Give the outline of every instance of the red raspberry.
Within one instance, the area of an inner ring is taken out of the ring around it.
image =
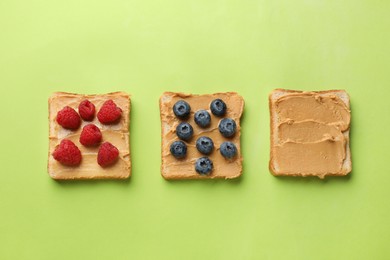
[[[60,124],[63,128],[74,130],[80,127],[81,121],[80,117],[76,111],[72,108],[68,106],[65,106],[64,108],[57,113],[57,115],[56,119],[59,125]]]
[[[92,121],[94,117],[95,113],[95,107],[93,103],[88,100],[83,100],[79,105],[78,110],[80,115],[83,120],[88,121]]]
[[[96,125],[92,124],[87,124],[89,125],[85,125],[82,130],[79,141],[82,144],[85,146],[93,146],[97,145],[101,142],[102,138],[102,135],[100,130]]]
[[[99,121],[103,124],[110,124],[115,123],[120,119],[122,111],[114,102],[113,100],[107,100],[102,106],[99,111],[97,115]]]
[[[100,147],[98,153],[97,161],[100,166],[105,167],[113,164],[117,161],[119,154],[119,150],[109,142],[104,142]]]
[[[59,146],[57,146],[55,150],[52,155],[53,155],[54,159],[60,162],[61,164],[69,166],[76,166],[80,164],[81,160],[81,153],[78,147],[71,141],[67,139],[63,139],[65,140],[62,140]]]

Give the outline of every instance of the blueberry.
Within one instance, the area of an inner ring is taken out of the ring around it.
[[[216,116],[221,117],[225,115],[226,111],[226,105],[224,101],[220,99],[216,99],[211,102],[210,107],[211,112]]]
[[[195,164],[195,168],[196,172],[197,172],[202,175],[207,175],[211,172],[213,168],[213,164],[211,160],[207,157],[202,157],[198,159]]]
[[[176,141],[172,143],[170,147],[170,151],[173,156],[178,159],[184,158],[186,156],[187,148],[186,144],[182,141]]]
[[[235,134],[236,130],[236,125],[235,121],[230,118],[225,118],[221,120],[218,127],[221,134],[225,137],[231,137]]]
[[[176,133],[179,138],[185,141],[189,141],[192,137],[193,133],[193,129],[191,125],[189,123],[183,122],[179,124],[176,129]]]
[[[222,156],[228,159],[230,159],[236,156],[237,152],[237,149],[234,143],[230,142],[225,142],[221,144],[220,148],[220,152]]]
[[[173,107],[173,111],[176,116],[181,119],[187,119],[190,114],[190,112],[191,108],[189,104],[183,100],[180,100],[176,102]]]
[[[203,137],[199,137],[196,142],[196,146],[199,152],[200,152],[203,154],[207,155],[211,153],[214,147],[213,141],[209,137],[201,136]]]
[[[194,118],[196,124],[203,128],[209,126],[211,122],[211,118],[209,113],[205,110],[200,110],[195,113]]]

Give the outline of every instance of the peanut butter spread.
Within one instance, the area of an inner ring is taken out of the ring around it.
[[[129,177],[131,167],[129,145],[129,123],[130,101],[129,97],[126,93],[118,92],[102,95],[83,95],[59,92],[53,94],[49,99],[49,149],[48,170],[51,177],[55,179],[91,179],[114,178],[125,178]],[[64,106],[69,106],[78,111],[78,106],[83,99],[87,99],[95,105],[97,113],[105,101],[112,99],[122,110],[122,115],[120,120],[117,124],[107,125],[101,124],[95,115],[93,121],[89,122],[82,120],[82,125],[76,130],[70,130],[62,128],[56,121],[56,115]],[[102,143],[108,141],[118,148],[119,152],[119,160],[113,165],[104,169],[97,164],[97,154],[100,146],[92,147],[86,147],[79,142],[80,135],[83,127],[90,123],[94,124],[101,130],[102,136]],[[58,162],[53,158],[52,154],[56,147],[63,139],[70,139],[80,149],[82,156],[82,160],[80,165],[76,167],[65,166]]]
[[[179,93],[165,92],[160,99],[160,106],[162,129],[162,164],[161,169],[163,177],[167,179],[183,179],[206,178],[234,178],[240,176],[242,171],[242,161],[240,145],[240,120],[244,106],[244,102],[241,96],[236,93],[231,92],[206,95],[194,95]],[[214,167],[212,173],[208,176],[198,174],[195,170],[195,161],[199,158],[204,156],[197,149],[195,143],[199,136],[206,136],[212,139],[214,143],[214,151],[208,156],[213,162]],[[193,127],[194,133],[192,139],[187,143],[187,154],[185,158],[181,159],[177,159],[170,154],[170,145],[175,141],[179,140],[176,134],[176,127],[182,122],[188,122]],[[236,134],[230,138],[223,137],[218,129],[218,123],[224,118],[231,118],[236,122],[237,126]],[[188,120],[181,120],[176,117],[172,109],[174,104],[180,100],[185,100],[191,107],[190,115]],[[194,121],[194,113],[202,109],[207,110],[211,116],[211,123],[209,127],[205,128],[200,128]],[[217,98],[221,99],[227,104],[227,111],[225,117],[216,117],[210,111],[210,103]],[[225,141],[233,142],[237,148],[237,156],[229,160],[225,158],[220,154],[219,147]]]
[[[347,104],[338,96],[331,94],[326,94],[314,92],[302,92],[298,93],[288,93],[283,95],[273,102],[276,110],[277,126],[275,133],[274,152],[271,159],[278,168],[278,173],[286,175],[315,175],[321,177],[330,174],[336,175],[343,172],[343,165],[346,158],[346,148],[350,123],[350,116],[349,103]]]

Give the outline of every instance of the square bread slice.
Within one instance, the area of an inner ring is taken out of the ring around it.
[[[244,104],[243,98],[234,92],[219,93],[202,95],[197,95],[169,92],[164,92],[160,98],[161,132],[162,137],[161,158],[162,162],[161,167],[161,174],[166,179],[205,179],[220,178],[229,179],[239,177],[242,172],[242,160],[240,144],[240,119],[242,115]],[[184,141],[187,148],[187,152],[184,158],[178,159],[173,156],[170,151],[170,147],[173,142],[181,140],[177,137],[176,128],[181,122],[187,122],[193,127],[193,137],[188,141]],[[234,120],[236,124],[236,131],[234,136],[230,137],[224,137],[220,132],[218,128],[220,121],[225,118],[230,118]],[[199,152],[196,146],[196,140],[202,136],[210,137],[214,144],[214,148],[210,155],[205,155]],[[191,110],[188,118],[183,120],[174,115],[173,108],[174,104],[179,100],[183,100],[190,105]],[[210,174],[199,174],[195,169],[195,164],[198,159],[206,156],[213,162],[213,168]],[[211,124],[207,127],[203,128],[197,125],[194,120],[194,114],[200,110],[206,110],[209,114],[211,118]],[[233,158],[227,159],[220,154],[220,145],[226,141],[231,142],[237,147],[237,154]],[[222,117],[214,115],[211,111],[210,106],[211,102],[216,99],[220,99],[227,105],[226,114]]]
[[[61,92],[57,92],[52,94],[48,101],[49,105],[49,142],[48,165],[48,173],[53,179],[60,180],[83,179],[123,179],[128,178],[131,174],[131,163],[129,142],[130,104],[130,97],[127,93],[119,92],[97,95],[85,95]],[[118,160],[113,165],[106,167],[101,167],[97,162],[97,156],[100,145],[89,147],[82,145],[79,140],[82,129],[86,124],[95,124],[100,130],[102,135],[102,139],[101,143],[109,142],[119,150]],[[57,113],[66,106],[73,108],[78,113],[78,107],[81,101],[86,99],[93,103],[96,110],[93,120],[89,122],[81,119],[81,126],[75,130],[65,129],[56,121]],[[70,140],[78,147],[81,152],[82,158],[81,163],[77,166],[66,166],[55,160],[52,154],[64,138]],[[122,111],[119,121],[112,124],[101,124],[96,116],[105,101],[112,100]]]
[[[351,116],[350,109],[350,98],[346,91],[342,90],[316,91],[311,91],[307,92],[281,89],[276,89],[270,93],[269,98],[271,137],[271,143],[269,169],[274,176],[316,176],[320,178],[327,176],[344,176],[351,172],[352,168],[350,145],[349,137]]]

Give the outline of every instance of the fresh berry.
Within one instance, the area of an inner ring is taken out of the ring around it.
[[[179,138],[185,141],[189,141],[192,137],[193,133],[193,129],[191,125],[189,123],[183,122],[179,124],[176,129],[176,133]]]
[[[236,125],[235,121],[230,118],[225,118],[221,120],[218,127],[221,134],[225,137],[230,137],[234,136],[234,135],[236,131]]]
[[[71,141],[67,139],[63,139],[65,140],[62,140],[59,146],[57,146],[55,150],[52,155],[53,155],[54,159],[58,161],[62,164],[68,166],[77,166],[80,164],[82,157],[81,158],[81,153],[78,147]]]
[[[88,121],[92,121],[95,115],[95,107],[93,103],[88,100],[83,100],[79,105],[78,110],[80,115],[83,120]]]
[[[56,119],[59,125],[60,124],[63,128],[74,130],[80,127],[81,121],[79,114],[72,108],[68,106],[65,106],[64,108],[57,113],[57,115]]]
[[[103,124],[111,124],[115,123],[120,119],[122,112],[122,110],[115,104],[113,100],[109,100],[105,101],[97,114],[98,120]]]
[[[186,156],[187,148],[186,144],[182,141],[176,141],[172,143],[170,147],[170,151],[173,156],[178,159],[184,158]]]
[[[203,137],[199,137],[196,142],[196,147],[200,153],[207,155],[211,153],[214,147],[214,145],[212,139],[208,137],[202,136]]]
[[[228,159],[230,159],[236,156],[237,152],[237,149],[234,143],[230,142],[225,142],[221,144],[220,148],[220,152],[222,156]]]
[[[224,101],[220,99],[216,99],[211,102],[210,107],[211,112],[216,116],[221,117],[225,115],[226,111],[226,105]]]
[[[202,175],[209,175],[213,168],[213,164],[211,160],[207,157],[202,157],[198,159],[195,164],[195,168],[196,172],[197,172]]]
[[[119,155],[119,151],[115,146],[108,142],[104,142],[100,147],[98,153],[97,161],[100,166],[105,167],[109,166],[113,164],[117,161]]]
[[[80,143],[84,145],[85,146],[94,146],[98,145],[101,141],[102,139],[102,135],[100,130],[96,125],[92,124],[88,124],[84,126],[80,135],[80,140],[79,138]]]
[[[203,128],[207,127],[209,126],[211,122],[211,118],[209,113],[205,110],[200,110],[196,112],[194,116],[194,121],[195,119],[196,124]]]
[[[176,102],[173,107],[173,111],[176,116],[181,119],[187,119],[190,114],[190,112],[191,108],[189,104],[183,100],[180,100]]]

